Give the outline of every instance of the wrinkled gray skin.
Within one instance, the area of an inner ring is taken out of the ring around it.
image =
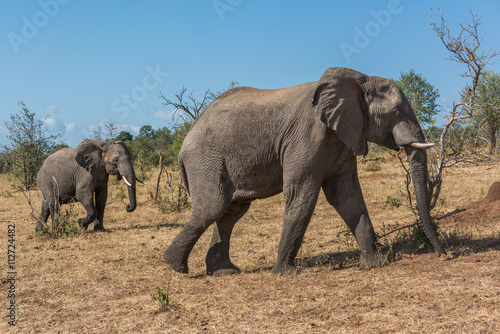
[[[124,177],[132,185],[128,187],[130,205],[125,208],[129,213],[136,209],[136,178],[131,159],[130,153],[124,143],[120,141],[110,144],[97,140],[85,139],[75,148],[65,148],[54,153],[47,158],[40,169],[37,178],[38,184],[43,196],[41,212],[41,220],[46,222],[50,213],[52,220],[57,215],[55,203],[66,204],[73,200],[80,202],[84,207],[87,213],[85,218],[79,219],[79,224],[86,229],[90,223],[94,222],[94,230],[104,230],[103,219],[106,204],[108,180],[109,175],[116,175],[120,178]],[[41,228],[42,224],[38,223],[36,227],[37,232]]]
[[[289,88],[274,90],[263,90],[247,87],[241,87],[229,90],[213,101],[193,125],[180,150],[179,159],[183,180],[189,191],[192,202],[192,214],[187,224],[164,253],[164,257],[169,266],[179,272],[188,273],[188,257],[194,245],[208,226],[215,222],[212,240],[206,259],[207,275],[221,275],[239,273],[239,269],[230,261],[229,248],[233,226],[245,213],[254,199],[267,197],[283,192],[286,199],[284,220],[277,261],[272,273],[285,274],[295,271],[294,262],[317,201],[319,190],[323,190],[328,201],[341,216],[355,236],[361,250],[361,265],[375,267],[382,264],[381,256],[376,253],[375,235],[362,194],[357,172],[356,155],[366,155],[368,150],[367,140],[394,150],[404,146],[410,163],[420,216],[426,233],[438,254],[442,254],[443,250],[431,225],[427,193],[428,175],[425,149],[412,147],[417,143],[425,143],[425,139],[412,109],[402,91],[389,79],[365,75],[347,68],[328,68],[318,81]]]

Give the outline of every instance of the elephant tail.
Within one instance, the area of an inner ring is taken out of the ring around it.
[[[189,186],[186,172],[185,167],[181,159],[179,159],[179,164],[180,168],[181,178],[183,184],[188,194],[189,195],[190,195],[189,190]]]

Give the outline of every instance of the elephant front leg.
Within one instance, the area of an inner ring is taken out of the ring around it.
[[[279,246],[277,263],[271,273],[284,275],[298,271],[295,266],[294,261],[300,248],[306,230],[309,223],[317,201],[320,186],[309,182],[298,182],[294,184],[285,185],[284,192],[286,199],[286,203],[283,228]]]
[[[97,212],[94,205],[93,196],[90,196],[90,198],[84,197],[86,198],[78,198],[77,196],[77,199],[84,207],[88,215],[84,218],[80,218],[78,221],[79,224],[82,228],[87,229],[88,225],[93,222],[96,218],[97,216]]]
[[[353,171],[347,173],[339,176],[335,176],[325,181],[322,186],[327,200],[336,210],[348,226],[351,231],[354,235],[361,250],[360,266],[377,267],[383,264],[384,260],[383,256],[377,252],[375,243],[376,237],[363,197],[357,174],[357,170],[353,168]]]
[[[219,276],[226,275],[236,274],[240,273],[240,269],[231,262],[229,253],[231,233],[235,224],[248,210],[250,206],[250,203],[244,203],[236,204],[232,203],[224,215],[224,216],[217,220],[214,226],[213,236],[206,259],[207,271],[207,275]]]
[[[102,189],[98,191],[96,191],[95,196],[96,214],[96,218],[94,221],[94,231],[104,231],[103,220],[106,205],[107,197],[107,183],[105,189]]]

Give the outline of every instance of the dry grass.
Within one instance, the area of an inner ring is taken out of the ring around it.
[[[443,227],[449,247],[447,257],[438,258],[432,253],[421,252],[401,255],[392,263],[379,269],[361,270],[357,265],[358,247],[341,220],[321,196],[297,259],[304,268],[300,274],[283,277],[271,276],[270,269],[276,260],[284,201],[282,195],[254,202],[250,210],[235,227],[231,252],[233,261],[243,270],[241,275],[217,278],[205,276],[204,260],[211,235],[211,228],[199,241],[190,257],[190,275],[182,275],[167,269],[162,258],[163,252],[189,217],[189,212],[161,213],[148,194],[153,185],[139,187],[136,212],[126,213],[124,204],[118,200],[122,185],[112,182],[104,224],[108,232],[98,233],[86,232],[70,239],[51,239],[34,237],[34,221],[30,216],[30,209],[22,193],[11,190],[6,177],[2,174],[0,198],[2,285],[0,295],[0,307],[6,315],[8,285],[6,279],[7,224],[16,224],[16,254],[18,322],[14,328],[7,325],[6,317],[2,314],[0,332],[41,333],[165,333],[243,333],[247,332],[298,333],[495,333],[500,331],[500,223],[480,217],[468,227]],[[413,215],[405,208],[383,207],[388,196],[404,199],[404,177],[398,161],[386,159],[378,172],[364,171],[360,164],[360,175],[365,197],[377,234],[414,222]],[[489,185],[500,179],[500,163],[495,165],[453,168],[445,177],[440,213],[445,213],[479,200],[487,193]],[[167,288],[170,283],[170,306],[159,311],[158,303],[151,298],[157,287]],[[41,200],[40,192],[34,191],[30,196],[38,210]],[[73,210],[84,212],[77,203]]]

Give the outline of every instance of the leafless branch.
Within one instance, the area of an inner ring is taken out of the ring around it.
[[[481,75],[487,65],[496,62],[495,58],[499,55],[499,52],[491,50],[485,51],[481,49],[482,39],[479,34],[480,18],[470,10],[472,21],[470,24],[459,24],[461,29],[458,35],[454,36],[452,35],[442,12],[439,24],[432,20],[432,13],[430,24],[441,40],[446,49],[451,53],[450,60],[466,65],[466,71],[462,76],[471,78],[472,82],[472,86],[467,86],[467,92],[462,101],[453,105],[452,109],[449,113],[448,119],[439,138],[439,151],[434,173],[433,177],[429,183],[429,190],[432,195],[431,198],[430,209],[434,208],[437,202],[439,196],[442,183],[442,174],[444,168],[452,166],[460,161],[460,158],[453,163],[449,163],[448,159],[447,148],[447,141],[446,137],[450,128],[457,122],[469,119],[475,117],[475,112],[474,103],[478,82]],[[462,136],[458,149],[453,155],[457,156],[461,155],[465,138]]]
[[[198,100],[194,95],[194,91],[192,91],[186,96],[187,89],[184,86],[175,96],[175,100],[173,101],[167,98],[160,92],[160,96],[164,101],[163,105],[175,108],[173,118],[177,117],[185,121],[193,121],[198,118],[201,113],[210,103],[213,99],[213,95],[210,90],[206,90],[201,96],[201,100]]]
[[[432,219],[439,220],[443,219],[445,218],[456,214],[462,212],[466,211],[466,209],[457,209],[449,213],[439,217],[435,217]]]

